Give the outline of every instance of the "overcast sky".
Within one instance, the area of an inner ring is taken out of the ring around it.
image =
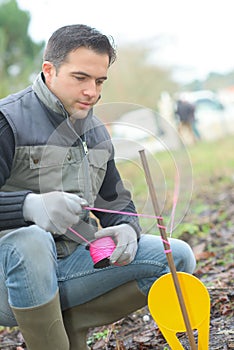
[[[117,46],[124,42],[140,42],[144,41],[149,42],[160,35],[164,38],[164,46],[154,54],[156,62],[182,67],[180,74],[181,80],[202,78],[212,71],[223,73],[234,69],[234,43],[233,14],[234,0],[144,0],[140,1],[124,0],[113,1],[109,0],[67,0],[63,1],[51,0],[30,1],[26,0],[17,0],[20,8],[29,11],[31,15],[30,34],[34,40],[47,40],[54,30],[61,26],[76,23],[84,23],[95,27],[106,34],[114,36]]]

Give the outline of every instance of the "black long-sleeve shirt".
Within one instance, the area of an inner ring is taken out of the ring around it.
[[[22,191],[18,192],[0,192],[0,230],[5,229],[9,229],[28,225],[24,219],[22,210],[25,197],[30,191]],[[10,175],[12,163],[13,162],[15,145],[13,133],[9,125],[4,116],[0,112],[0,188],[3,186],[6,180]]]
[[[0,192],[0,230],[9,229],[26,226],[30,224],[25,221],[23,215],[23,205],[25,196],[32,191],[26,191],[14,192]],[[15,144],[13,132],[5,117],[0,112],[0,188],[4,185],[11,172],[15,149]],[[108,162],[108,165],[106,175],[99,193],[99,198],[102,198],[106,202],[111,202],[114,198],[116,194],[115,190],[116,184],[120,184],[120,176],[116,168],[114,160],[113,159]],[[126,215],[121,215],[98,212],[94,212],[103,227],[116,225],[117,224],[126,222],[132,224],[139,236],[140,231],[138,220],[134,217],[130,217]],[[136,212],[135,206],[131,200],[125,208],[120,208],[129,212]],[[123,187],[123,195],[127,192]],[[99,205],[98,199],[96,203],[96,205]]]

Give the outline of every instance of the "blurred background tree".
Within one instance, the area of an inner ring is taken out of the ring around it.
[[[109,73],[109,78],[105,85],[102,96],[101,103],[122,102],[141,105],[151,109],[155,110],[162,94],[166,92],[173,98],[176,93],[183,91],[192,91],[202,89],[207,89],[215,91],[226,86],[233,86],[233,72],[224,75],[215,73],[211,73],[206,79],[202,81],[196,80],[189,83],[183,83],[175,78],[176,67],[163,66],[157,62],[157,54],[165,44],[166,39],[159,35],[151,40],[132,43],[128,43],[117,48],[117,60],[113,66],[111,66]],[[24,88],[33,81],[36,74],[40,71],[41,67],[43,50],[45,41],[36,42],[29,36],[29,26],[31,17],[29,12],[19,8],[17,0],[0,0],[0,77],[1,81],[0,90],[0,98]]]
[[[117,60],[110,70],[108,82],[105,85],[102,98],[102,103],[108,102],[124,102],[142,105],[155,109],[162,90],[166,90],[170,93],[177,91],[179,87],[177,83],[172,79],[172,73],[169,68],[168,70],[156,65],[151,58],[153,50],[143,43],[139,43],[120,47],[117,51],[118,56]],[[0,0],[0,54],[1,58],[0,67],[0,77],[1,81],[0,90],[0,98],[24,88],[30,83],[41,68],[43,50],[45,42],[35,43],[28,34],[30,21],[30,13],[19,8],[16,0]]]
[[[128,102],[145,106],[154,110],[162,92],[165,91],[172,94],[180,88],[179,84],[173,80],[171,69],[159,66],[153,57],[154,49],[143,43],[137,44],[129,44],[126,46],[119,47],[117,51],[117,60],[110,69],[108,81],[106,82],[102,97],[102,102]]]
[[[44,46],[44,42],[35,43],[29,36],[28,31],[30,20],[30,14],[26,11],[19,9],[16,0],[0,0],[0,58],[1,56],[0,65],[0,99],[8,94],[19,90],[27,86],[32,81],[33,77],[38,71],[40,69],[42,54],[42,50]]]

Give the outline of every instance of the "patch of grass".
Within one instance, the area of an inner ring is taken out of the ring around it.
[[[205,200],[205,193],[213,193],[218,190],[217,186],[221,186],[232,183],[234,178],[233,136],[229,136],[225,138],[210,142],[202,141],[193,146],[175,151],[160,152],[148,155],[146,150],[146,154],[154,184],[160,211],[159,215],[163,216],[166,226],[170,226],[171,216],[176,185],[175,180],[176,174],[179,178],[179,193],[175,211],[173,236],[179,237],[185,231],[195,235],[199,232],[199,228],[192,223],[184,225],[182,224],[187,214],[199,215],[211,209],[210,205]],[[118,163],[118,168],[123,179],[126,179],[126,186],[132,193],[134,202],[139,213],[142,213],[154,215],[152,204],[139,155],[139,158],[133,161],[127,161]],[[144,232],[159,234],[154,219],[149,219],[141,218],[140,223]],[[209,232],[210,227],[203,225],[202,232]],[[220,219],[225,220],[226,214],[224,211]]]
[[[178,227],[175,232],[175,235],[172,236],[176,237],[180,237],[182,234],[186,233],[190,235],[196,235],[200,234],[200,230],[198,225],[191,223],[184,223],[182,222]]]
[[[189,152],[190,154],[193,166],[194,176],[199,178],[205,175],[205,179],[209,177],[217,176],[228,177],[233,174],[234,168],[233,145],[234,145],[233,136],[229,136],[212,142],[203,142],[199,143],[195,146],[190,148]]]

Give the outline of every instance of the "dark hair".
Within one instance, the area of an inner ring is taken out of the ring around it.
[[[55,31],[49,39],[45,49],[44,56],[44,61],[49,61],[58,69],[61,64],[66,60],[67,56],[70,52],[74,51],[80,47],[85,47],[94,51],[101,54],[108,54],[109,58],[109,66],[115,61],[116,57],[116,50],[114,46],[114,41],[112,37],[109,38],[94,28],[81,24],[75,24],[62,27]]]

